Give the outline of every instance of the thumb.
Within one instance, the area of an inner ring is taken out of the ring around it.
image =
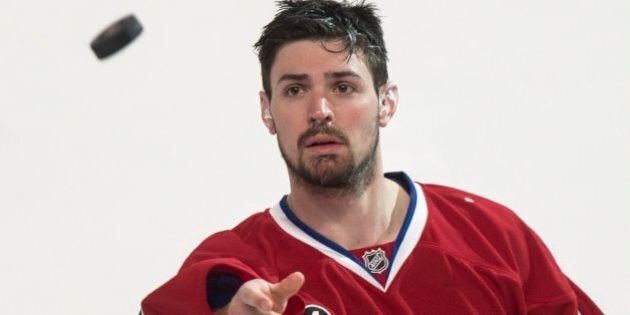
[[[282,281],[271,286],[270,290],[274,299],[277,304],[275,305],[284,305],[288,300],[290,298],[297,293],[304,283],[305,279],[304,275],[300,272],[294,272],[282,280]]]

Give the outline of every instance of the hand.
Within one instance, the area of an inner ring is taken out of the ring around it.
[[[296,294],[302,286],[305,280],[304,275],[299,272],[294,272],[279,282],[274,284],[261,279],[255,279],[245,282],[236,293],[227,307],[227,314],[234,315],[249,314],[280,315],[285,311],[289,298]]]

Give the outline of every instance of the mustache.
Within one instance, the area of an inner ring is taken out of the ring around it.
[[[314,136],[321,134],[332,136],[340,140],[341,144],[347,145],[349,141],[347,137],[344,132],[334,127],[327,125],[316,125],[311,127],[306,131],[299,136],[298,141],[298,147],[303,147],[308,139]]]

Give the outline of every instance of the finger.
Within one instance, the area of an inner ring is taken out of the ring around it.
[[[277,303],[281,304],[285,303],[288,299],[297,293],[304,283],[305,279],[304,275],[300,272],[294,272],[285,278],[280,282],[271,286],[271,291]]]
[[[268,287],[266,286],[270,285],[262,280],[258,281],[254,280],[254,283],[249,283],[246,287],[245,285],[241,287],[242,291],[240,295],[243,303],[256,309],[262,312],[270,312],[273,306],[273,302],[270,296],[269,297]]]

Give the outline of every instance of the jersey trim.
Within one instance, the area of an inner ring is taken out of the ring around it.
[[[347,250],[314,230],[299,219],[290,208],[286,200],[287,196],[284,196],[280,202],[270,209],[270,215],[285,232],[334,260],[383,292],[387,291],[402,266],[418,243],[426,222],[427,214],[427,206],[424,194],[420,185],[414,182],[403,172],[386,174],[386,176],[395,180],[404,185],[410,196],[410,202],[402,225],[395,242],[390,260],[390,267],[385,286],[381,285],[358,259]]]

